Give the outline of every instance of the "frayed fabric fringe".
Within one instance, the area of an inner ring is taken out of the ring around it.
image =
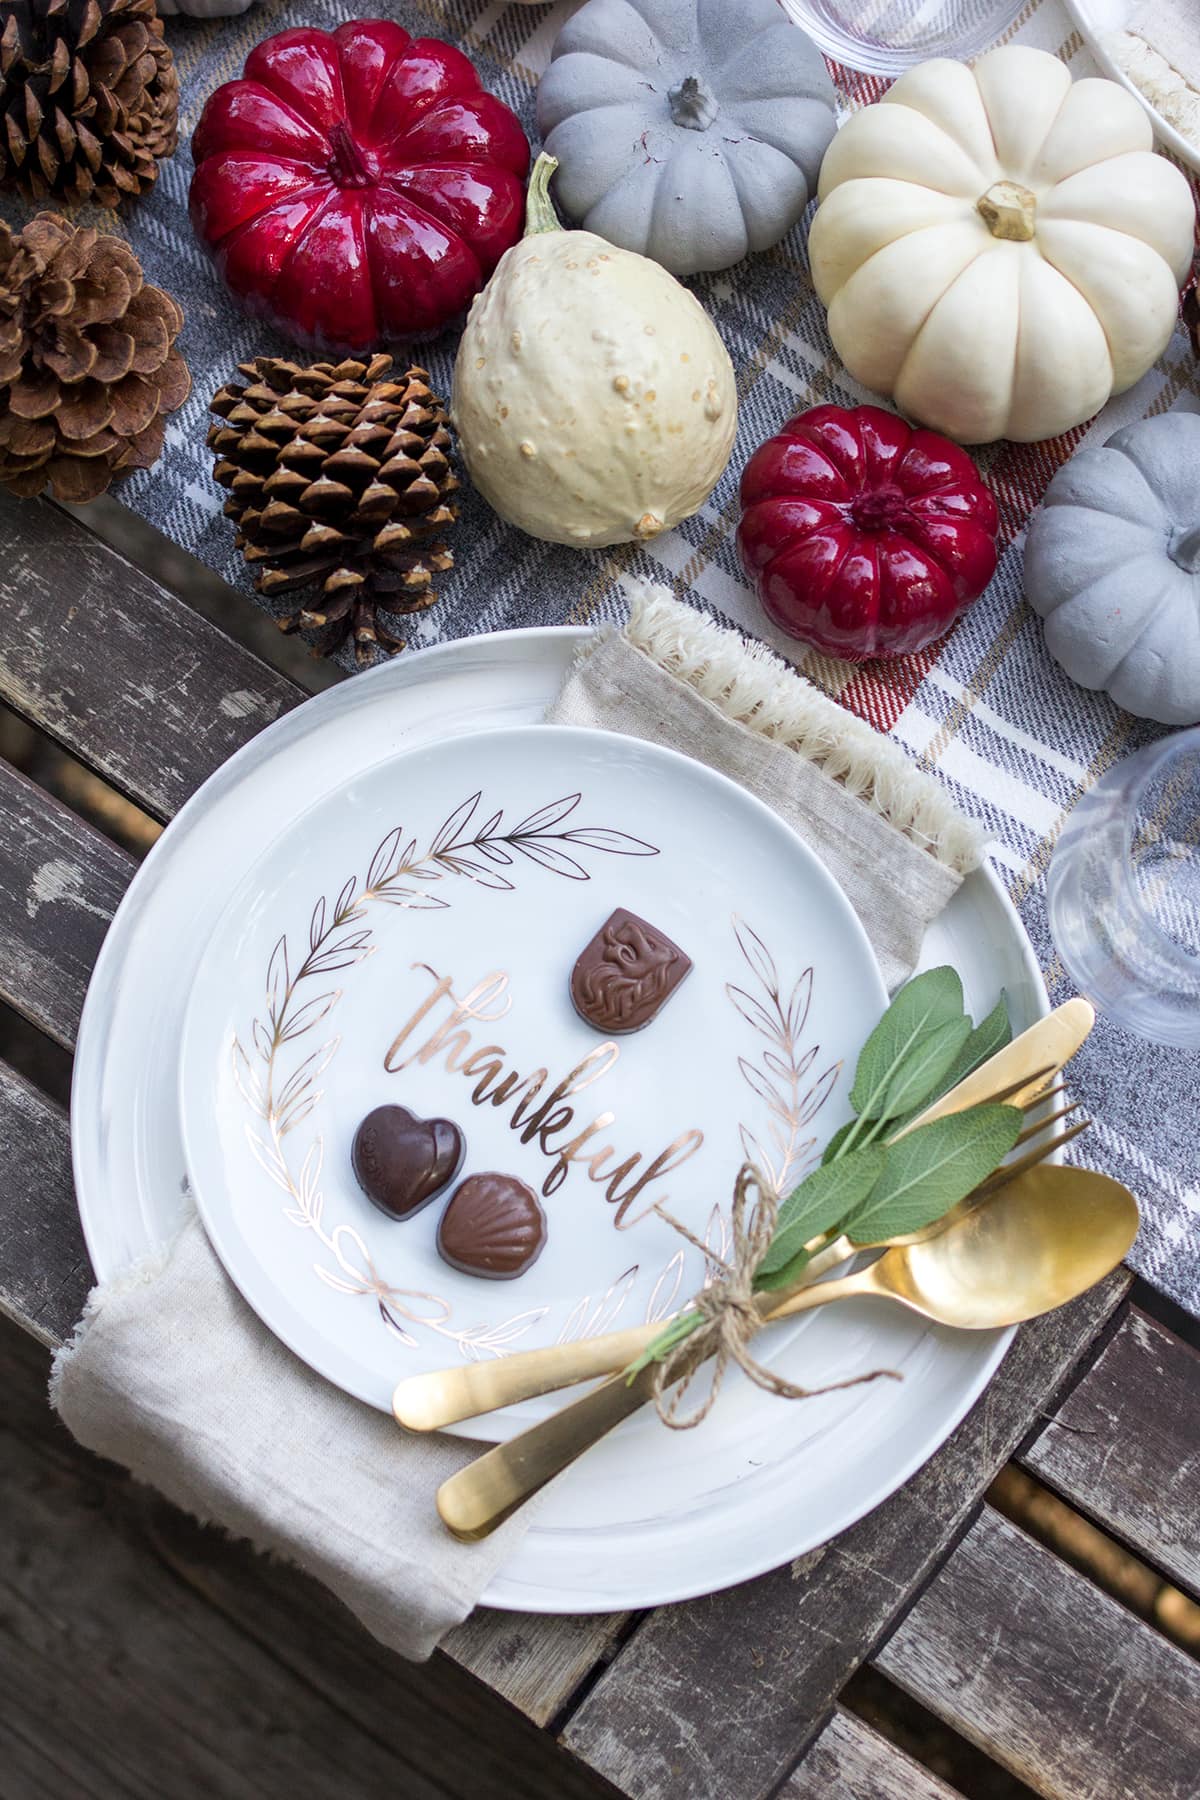
[[[902,750],[822,693],[763,643],[746,639],[675,599],[664,586],[646,581],[631,586],[626,638],[655,664],[696,691],[731,720],[789,748],[833,778],[947,868],[962,876],[980,865],[985,839],[976,825],[959,814],[936,780],[915,768]]]

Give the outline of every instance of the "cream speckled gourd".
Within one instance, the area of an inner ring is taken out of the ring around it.
[[[476,487],[502,517],[540,539],[585,548],[653,538],[699,509],[726,467],[735,439],[737,408],[733,367],[715,328],[695,298],[658,264],[584,231],[560,229],[547,191],[555,159],[542,156],[530,182],[527,236],[506,253],[472,306],[455,363],[451,412],[463,460]]]
[[[880,102],[860,110],[838,132],[821,167],[818,210],[809,238],[814,284],[828,308],[831,340],[852,375],[915,418],[964,443],[1053,437],[1083,421],[1143,375],[1169,342],[1192,249],[1194,206],[1185,176],[1153,151],[1151,125],[1137,101],[1116,82],[1088,78],[1074,82],[1058,58],[1024,46],[1006,46],[968,66],[943,59],[924,63],[902,75]]]

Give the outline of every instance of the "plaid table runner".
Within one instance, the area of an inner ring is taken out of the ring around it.
[[[740,574],[733,540],[739,474],[751,450],[796,410],[823,401],[851,405],[874,399],[849,379],[832,350],[807,270],[803,232],[797,229],[775,250],[693,284],[728,344],[738,375],[740,432],[731,464],[702,512],[649,546],[586,554],[540,543],[506,527],[469,491],[454,540],[456,570],[441,583],[441,604],[406,624],[412,643],[524,625],[591,622],[622,617],[626,584],[643,576],[666,582],[683,599],[772,642],[830,695],[906,747],[994,837],[993,858],[1031,936],[1055,1002],[1071,991],[1046,930],[1042,878],[1063,819],[1083,791],[1114,761],[1160,733],[1072,683],[1044,651],[1040,624],[1021,596],[1024,527],[1053,473],[1082,441],[1100,442],[1121,424],[1175,407],[1200,411],[1200,371],[1181,328],[1158,366],[1091,424],[1055,441],[1032,445],[997,444],[975,453],[1000,505],[1005,549],[994,581],[939,651],[861,669],[817,655],[772,632]],[[166,453],[157,467],[124,483],[119,497],[241,589],[251,592],[204,446],[208,400],[241,360],[266,352],[295,354],[291,346],[231,307],[191,232],[186,213],[192,131],[208,93],[238,72],[251,45],[270,32],[302,22],[329,28],[354,13],[392,16],[413,32],[452,38],[475,60],[485,83],[516,110],[533,138],[535,84],[570,4],[526,7],[489,0],[367,0],[357,9],[343,0],[266,0],[238,19],[167,22],[182,84],[180,147],[148,197],[126,210],[114,227],[129,237],[150,278],[178,297],[188,317],[180,343],[194,376],[192,400],[168,424]],[[1131,1261],[1161,1290],[1200,1315],[1200,1186],[1197,1181],[1200,1058],[1150,1045],[1102,1020],[1074,1066],[1073,1086],[1095,1118],[1083,1158],[1127,1181],[1142,1201],[1146,1223]],[[1057,53],[1080,75],[1094,71],[1060,0],[1031,0],[1007,37]],[[835,67],[834,74],[847,109],[877,99],[888,83]],[[448,397],[455,339],[448,336],[414,353]],[[10,199],[3,210],[16,221],[22,206]]]

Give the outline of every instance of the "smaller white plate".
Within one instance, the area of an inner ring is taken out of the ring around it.
[[[1104,40],[1112,33],[1124,30],[1134,10],[1134,0],[1065,0],[1067,9],[1085,40],[1091,53],[1106,76],[1120,83],[1136,98],[1149,115],[1160,143],[1191,168],[1200,171],[1200,147],[1188,140],[1160,114],[1140,88],[1134,83],[1114,59]]]
[[[728,1250],[728,1207],[737,1171],[748,1154],[787,1192],[846,1116],[855,1057],[887,1000],[869,943],[849,903],[816,856],[763,804],[723,776],[672,751],[605,732],[539,727],[476,734],[373,763],[307,809],[273,840],[233,893],[200,963],[184,1022],[179,1098],[188,1168],[206,1229],[232,1278],[268,1326],[314,1368],[355,1396],[386,1410],[399,1377],[665,1316],[702,1283],[705,1259],[654,1208],[661,1204],[720,1255]],[[488,1169],[515,1176],[540,1195],[549,1226],[540,1258],[515,1281],[486,1280],[447,1266],[435,1244],[446,1194],[403,1222],[383,1216],[357,1187],[350,1144],[363,1116],[384,1103],[457,1122],[468,1145],[459,1181]],[[643,1030],[607,1037],[577,1016],[567,989],[575,958],[618,906],[642,915],[689,954],[693,969]],[[479,1436],[505,1436],[562,1404],[553,1394],[481,1420]],[[772,1338],[771,1356],[781,1356],[805,1322]]]

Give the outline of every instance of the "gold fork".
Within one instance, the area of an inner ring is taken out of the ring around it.
[[[663,1329],[666,1319],[564,1344],[512,1354],[488,1363],[470,1363],[409,1378],[398,1385],[393,1396],[393,1413],[398,1423],[411,1431],[431,1431],[623,1369],[636,1360]],[[1006,1181],[1043,1160],[1088,1128],[1083,1120],[1002,1168],[943,1217],[919,1232],[866,1243],[854,1243],[847,1235],[812,1240],[808,1246],[810,1257],[801,1280],[789,1288],[760,1292],[754,1302],[764,1320],[786,1298],[859,1253],[924,1241],[965,1215]],[[1069,1104],[1042,1120],[1032,1122],[1017,1138],[1014,1150],[1030,1142],[1078,1109]],[[1062,1084],[1025,1102],[1026,1112],[1064,1094]]]

